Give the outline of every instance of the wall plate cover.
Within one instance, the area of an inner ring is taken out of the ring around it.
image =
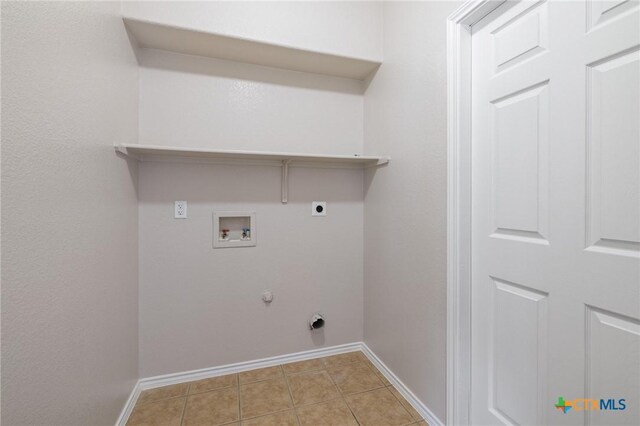
[[[257,245],[257,236],[256,211],[213,211],[213,248],[250,247]]]
[[[327,203],[323,201],[313,201],[312,204],[312,216],[326,216],[327,214]]]
[[[186,219],[187,217],[187,201],[175,201],[174,210],[174,218],[177,219]]]

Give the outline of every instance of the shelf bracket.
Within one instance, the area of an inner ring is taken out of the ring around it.
[[[282,160],[281,187],[282,204],[287,204],[288,200],[288,181],[289,165],[292,160]]]

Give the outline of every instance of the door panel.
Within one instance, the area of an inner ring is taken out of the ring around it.
[[[587,192],[588,202],[587,247],[609,253],[636,256],[640,256],[640,147],[640,129],[637,123],[640,116],[640,105],[637,98],[640,87],[640,52],[638,48],[600,60],[587,66],[588,132],[588,155],[587,174],[589,187]]]
[[[548,110],[547,81],[506,96],[492,102],[493,124],[490,139],[493,143],[493,177],[493,189],[495,228],[492,237],[510,238],[525,241],[546,243],[547,225],[547,184]]]
[[[587,2],[587,28],[588,30],[601,24],[605,24],[627,13],[637,7],[636,2],[628,0],[591,0]]]
[[[620,389],[627,389],[625,396],[627,406],[623,416],[617,416],[615,412],[606,411],[588,411],[589,424],[621,424],[636,425],[640,415],[638,384],[640,380],[640,366],[638,362],[640,358],[640,350],[629,351],[620,356],[616,352],[621,348],[640,348],[640,321],[593,307],[587,307],[587,333],[586,356],[587,360],[586,383],[587,395],[616,395],[620,393]],[[618,359],[617,363],[611,363],[610,359]]]
[[[547,40],[547,30],[546,7],[546,3],[538,3],[514,17],[493,31],[493,54],[495,58],[496,68],[496,72],[504,71],[508,68],[539,54],[546,50]]]
[[[472,361],[471,417],[473,424],[640,424],[640,161],[640,9],[637,1],[541,1],[504,3],[472,28]],[[559,397],[567,401],[586,399],[627,399],[626,410],[585,410],[579,402],[567,412],[555,406]]]
[[[540,400],[546,384],[545,375],[539,373],[546,369],[545,347],[547,318],[546,317],[547,294],[518,284],[492,278],[492,328],[490,332],[492,344],[489,357],[491,369],[489,386],[492,401],[490,406],[496,416],[500,418],[506,423],[535,424],[539,416],[538,412],[542,407],[531,403]]]

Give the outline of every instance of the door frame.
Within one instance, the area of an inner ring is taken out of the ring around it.
[[[468,0],[447,18],[447,63],[448,139],[447,214],[447,391],[446,397],[447,413],[447,425],[470,425],[471,374],[471,155],[471,27],[507,0]]]

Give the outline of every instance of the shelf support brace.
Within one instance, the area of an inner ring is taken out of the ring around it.
[[[289,164],[292,160],[283,160],[282,163],[281,187],[282,204],[287,204],[288,200],[288,180]]]

